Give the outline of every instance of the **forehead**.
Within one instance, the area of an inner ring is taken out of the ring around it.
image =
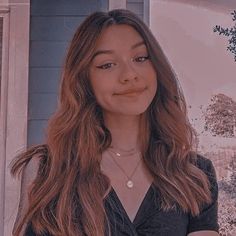
[[[112,25],[105,29],[104,30],[101,34],[96,43],[96,49],[102,50],[111,49],[115,49],[121,47],[128,47],[136,43],[143,41],[143,39],[139,33],[132,27],[128,25]]]

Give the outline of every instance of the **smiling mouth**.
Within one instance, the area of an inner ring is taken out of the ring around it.
[[[146,88],[138,91],[132,91],[125,93],[118,93],[114,95],[117,95],[121,96],[134,97],[140,95]]]
[[[121,94],[117,94],[115,95],[130,97],[135,97],[141,94],[145,89],[144,89],[140,91],[135,91]]]
[[[126,96],[133,97],[138,95],[141,94],[142,91],[138,92],[134,92],[122,94],[124,96]]]

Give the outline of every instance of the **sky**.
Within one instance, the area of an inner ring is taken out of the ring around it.
[[[151,3],[151,16],[150,27],[158,40],[177,74],[185,93],[187,100],[190,104],[200,105],[212,96],[215,92],[222,92],[236,100],[236,62],[234,61],[233,54],[226,50],[228,43],[228,38],[213,32],[214,25],[220,25],[223,27],[232,27],[234,24],[229,10],[228,14],[216,12],[212,9],[200,8],[173,2],[174,1],[153,0]]]
[[[189,115],[190,119],[198,118],[199,123],[196,124],[200,130],[203,124],[200,118],[202,115],[200,106],[206,107],[209,103],[212,96],[217,93],[223,93],[231,97],[236,101],[236,63],[234,60],[234,55],[226,49],[228,45],[228,38],[213,32],[214,25],[220,25],[225,28],[233,27],[235,23],[230,14],[234,4],[236,9],[236,0],[231,1],[209,0],[200,1],[182,0],[150,0],[150,27],[159,42],[178,77],[181,83],[188,105],[191,105],[191,109],[189,109]]]
[[[227,12],[229,9],[232,10],[236,9],[236,1],[234,0],[163,0],[161,1],[170,2],[176,2],[186,4],[203,8],[208,8],[215,11],[222,12]]]

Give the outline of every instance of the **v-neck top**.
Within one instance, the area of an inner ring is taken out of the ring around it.
[[[111,232],[111,236],[181,236],[185,236],[192,232],[204,230],[209,230],[219,232],[219,227],[217,217],[217,212],[218,206],[217,202],[218,196],[218,188],[215,171],[211,161],[201,156],[198,156],[197,165],[207,175],[211,185],[211,193],[213,201],[209,204],[204,204],[201,208],[200,214],[197,216],[193,216],[189,213],[185,213],[179,208],[166,211],[162,210],[160,206],[160,192],[153,182],[147,191],[132,223],[113,187],[104,200],[104,205],[109,221]],[[26,231],[25,236],[36,236],[30,224],[29,224]],[[105,236],[108,236],[108,227],[106,227]],[[52,236],[51,234],[45,234],[41,236]]]

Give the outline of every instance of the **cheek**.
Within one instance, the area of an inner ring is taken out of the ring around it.
[[[103,92],[103,83],[101,81],[102,78],[101,78],[98,76],[96,74],[93,70],[91,74],[90,72],[90,76],[89,78],[94,94],[96,97],[101,93]]]
[[[150,98],[152,101],[155,96],[157,92],[158,84],[156,73],[150,78],[149,82],[150,94]]]
[[[155,93],[156,93],[158,85],[157,76],[156,72],[152,66],[148,71],[150,72],[147,72],[147,75],[150,75],[148,76],[149,80],[147,81],[149,81],[149,85],[151,88],[154,94]]]
[[[155,84],[156,82],[157,75],[155,70],[152,64],[150,63],[152,62],[146,62],[148,63],[143,66],[138,68],[140,76],[144,78],[148,81],[149,84]]]
[[[153,89],[155,90],[155,94],[156,93],[158,85],[158,83],[157,78],[156,73],[153,78]]]
[[[108,84],[101,80],[97,80],[96,81],[96,82],[92,80],[91,83],[95,97],[96,97],[97,102],[99,105],[103,105],[109,101],[112,95],[112,90],[109,86]],[[98,84],[98,81],[100,82]],[[98,79],[97,77],[96,79]]]
[[[150,99],[152,100],[156,94],[157,93],[157,89],[158,85],[157,80],[158,79],[154,78],[153,79],[149,86],[150,90]]]

